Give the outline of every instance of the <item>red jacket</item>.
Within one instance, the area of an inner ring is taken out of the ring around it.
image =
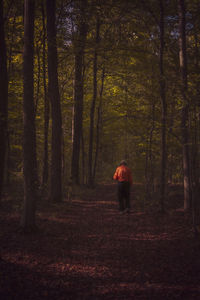
[[[116,170],[114,175],[113,178],[113,179],[121,182],[123,181],[130,182],[131,185],[132,183],[132,177],[131,170],[125,165],[120,165]]]

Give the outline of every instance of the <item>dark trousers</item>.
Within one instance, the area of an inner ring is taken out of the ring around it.
[[[130,183],[128,182],[118,182],[118,194],[119,206],[119,210],[122,211],[126,209],[130,209]]]

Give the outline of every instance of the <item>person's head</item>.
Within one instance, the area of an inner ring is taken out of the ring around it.
[[[127,165],[127,164],[126,160],[122,160],[120,163],[120,167],[122,165]]]

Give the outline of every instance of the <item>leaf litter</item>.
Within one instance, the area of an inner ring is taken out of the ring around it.
[[[200,299],[200,240],[193,237],[191,216],[174,210],[164,215],[157,212],[144,212],[134,208],[134,198],[132,202],[132,212],[128,215],[119,215],[116,198],[116,185],[102,185],[97,187],[96,192],[82,199],[75,198],[70,202],[65,200],[61,204],[39,203],[37,215],[38,232],[31,234],[23,234],[17,230],[20,220],[20,210],[12,210],[12,205],[9,204],[9,210],[4,204],[0,214],[0,223],[1,227],[0,240],[1,249],[0,256],[0,299],[68,299],[128,299]]]

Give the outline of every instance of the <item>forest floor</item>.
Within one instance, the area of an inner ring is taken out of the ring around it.
[[[0,299],[4,300],[11,299],[50,299],[66,300],[89,299],[149,299],[153,300],[162,299],[200,299],[200,241],[193,237],[191,216],[176,208],[175,199],[171,199],[174,207],[170,209],[164,215],[154,210],[145,211],[138,204],[136,200],[137,188],[132,197],[132,210],[130,214],[120,214],[118,210],[118,204],[116,200],[116,184],[106,184],[98,186],[95,190],[76,197],[70,203],[66,200],[59,204],[53,204],[46,202],[39,203],[37,211],[37,224],[40,230],[33,234],[22,234],[18,229],[20,221],[20,209],[21,197],[14,199],[6,194],[0,213]]]

